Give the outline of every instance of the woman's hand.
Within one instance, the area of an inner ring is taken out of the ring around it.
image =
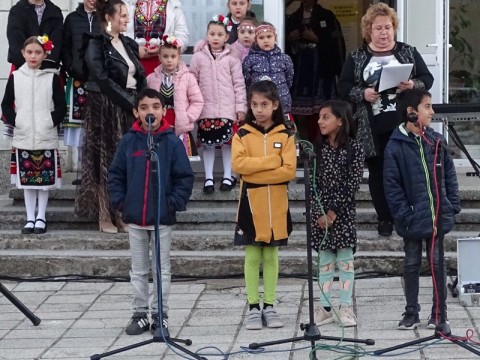
[[[325,229],[326,227],[325,219],[326,219],[325,215],[321,215],[318,219],[317,221],[318,225],[321,229]]]
[[[412,89],[414,88],[414,84],[413,80],[407,80],[409,81],[404,81],[399,84],[398,87],[400,90],[401,91],[407,90],[408,89]]]
[[[307,29],[303,31],[302,36],[305,39],[310,42],[314,43],[318,43],[319,41],[319,40],[316,34],[310,29]]]
[[[288,39],[290,42],[294,42],[299,40],[301,38],[301,34],[299,30],[297,29],[298,30],[294,30],[288,34]]]
[[[364,99],[368,102],[373,103],[379,98],[380,94],[374,90],[375,89],[368,87],[370,88],[366,88],[364,92]]]
[[[327,213],[327,217],[328,225],[331,226],[332,226],[337,217],[336,213],[332,210],[328,210]]]
[[[334,222],[335,221],[337,216],[335,212],[332,210],[328,210],[326,214],[319,217],[317,221],[318,225],[321,229],[325,229],[329,227],[332,227]]]

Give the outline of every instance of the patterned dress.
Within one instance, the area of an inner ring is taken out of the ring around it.
[[[363,149],[355,139],[349,139],[348,146],[337,148],[332,147],[327,141],[317,147],[317,164],[314,179],[311,183],[311,192],[312,196],[311,205],[312,224],[311,228],[312,234],[311,244],[315,251],[328,249],[332,250],[349,247],[355,248],[357,243],[356,228],[356,213],[355,194],[359,188],[363,173],[364,154]],[[320,228],[317,221],[322,214],[322,206],[325,213],[330,209],[336,212],[337,217],[332,227],[328,229],[327,235],[325,238],[325,230]]]

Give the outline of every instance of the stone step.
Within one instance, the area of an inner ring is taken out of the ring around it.
[[[56,276],[71,274],[91,276],[104,276],[127,277],[130,269],[130,255],[128,250],[29,250],[1,250],[0,255],[0,263],[2,263],[2,274],[15,277]],[[210,277],[221,276],[228,277],[239,276],[243,275],[244,250],[235,251],[171,251],[172,273],[178,277]],[[403,253],[396,251],[370,252],[366,251],[358,251],[355,255],[355,262],[356,274],[373,271],[394,274],[402,274],[403,264]],[[306,255],[304,251],[281,250],[280,255],[280,273],[285,275],[306,274],[307,269]],[[456,268],[456,252],[445,252],[445,260],[448,268]]]
[[[188,211],[177,213],[177,230],[230,230],[234,228],[236,216],[236,207],[215,208],[201,207],[191,207]],[[79,230],[96,230],[98,225],[90,220],[76,215],[73,208],[63,206],[53,207],[47,208],[47,218],[49,229],[56,230],[74,229]],[[0,226],[0,230],[19,229],[24,225],[25,219],[25,210],[23,206],[6,206],[0,207],[0,218],[4,219]],[[456,217],[456,231],[467,231],[480,232],[480,209],[463,209],[461,213]],[[374,230],[376,226],[377,220],[374,209],[370,208],[359,208],[357,211],[357,230]],[[290,210],[295,230],[301,230],[305,223],[304,208],[292,206]]]
[[[114,234],[107,234],[96,231],[53,230],[41,235],[23,235],[17,230],[0,230],[0,251],[5,250],[129,250],[128,235],[124,233]],[[173,230],[172,237],[172,250],[179,251],[231,251],[239,248],[233,244],[233,230],[204,231],[200,232],[193,230]],[[378,236],[377,231],[358,231],[358,251],[403,251],[403,240],[395,234],[387,238]],[[306,251],[306,231],[293,231],[289,239],[287,250]],[[444,242],[445,251],[456,251],[456,239],[474,237],[479,233],[454,231],[446,235]]]

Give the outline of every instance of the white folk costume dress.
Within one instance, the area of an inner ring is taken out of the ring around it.
[[[13,72],[9,78],[2,103],[2,110],[5,117],[6,123],[14,127],[12,146],[13,146],[11,167],[12,183],[22,189],[47,189],[59,187],[61,183],[60,161],[57,150],[59,146],[57,127],[62,121],[66,111],[63,87],[57,74],[58,70],[50,69],[41,70],[29,68],[26,63],[17,70]],[[11,106],[15,102],[15,109]]]

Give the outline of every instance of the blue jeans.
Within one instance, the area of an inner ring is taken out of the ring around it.
[[[416,314],[420,311],[420,305],[418,304],[419,282],[419,274],[422,258],[422,246],[423,240],[415,239],[408,239],[404,238],[404,249],[405,253],[404,266],[404,275],[403,273],[405,291],[406,303],[405,309],[407,313]],[[433,266],[438,290],[440,296],[441,289],[443,286],[445,301],[447,296],[446,281],[446,268],[444,265],[443,278],[440,274],[439,261],[439,251],[438,240],[435,238],[433,262]],[[431,260],[431,247],[432,239],[430,238],[425,239],[427,258],[429,265]],[[435,291],[433,294],[433,302],[432,313],[435,313],[436,303]]]

